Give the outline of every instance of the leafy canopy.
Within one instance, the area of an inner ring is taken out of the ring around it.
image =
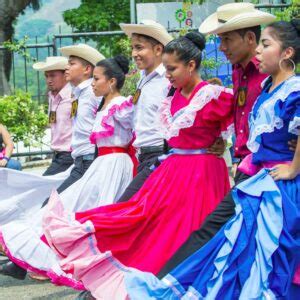
[[[129,0],[120,0],[116,1],[108,0],[82,0],[81,5],[77,8],[68,10],[63,13],[63,16],[66,23],[76,29],[76,31],[83,32],[103,31],[114,30],[119,30],[119,22],[130,22],[130,4]]]

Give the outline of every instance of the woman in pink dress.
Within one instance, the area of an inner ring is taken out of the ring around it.
[[[173,87],[169,94],[176,88],[174,95],[168,97],[162,104],[160,111],[160,120],[163,135],[172,149],[162,162],[154,171],[137,194],[127,202],[104,206],[87,211],[71,214],[65,211],[57,193],[53,193],[49,202],[49,208],[44,217],[44,231],[48,242],[60,259],[61,267],[74,275],[98,299],[126,299],[124,276],[128,266],[144,271],[157,273],[165,263],[187,238],[192,231],[199,227],[207,215],[211,213],[229,190],[229,180],[226,165],[223,158],[207,153],[207,148],[212,145],[220,135],[226,133],[232,122],[232,91],[223,87],[211,85],[201,79],[198,73],[201,60],[201,53],[205,45],[205,38],[199,33],[189,33],[184,37],[179,38],[169,43],[164,50],[163,61],[167,76]]]

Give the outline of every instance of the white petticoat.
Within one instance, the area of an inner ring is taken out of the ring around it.
[[[68,177],[73,166],[63,172],[49,176],[43,176],[4,168],[0,168],[0,226],[10,221],[15,219],[16,215],[30,210],[35,211],[39,210],[43,203],[50,194],[53,189],[58,188],[67,177]]]
[[[40,210],[42,202],[48,197],[43,197],[40,201],[36,201],[32,195],[31,190],[28,191],[6,200],[0,202],[0,220],[2,237],[9,252],[12,257],[38,270],[55,272],[58,276],[62,275],[67,276],[60,268],[55,255],[51,249],[39,239],[43,235],[41,226],[43,214],[47,206]],[[67,210],[71,212],[77,212],[113,203],[119,198],[132,180],[133,166],[131,159],[127,154],[121,153],[115,153],[98,157],[92,164],[81,179],[60,194],[63,203]],[[5,209],[9,210],[9,214],[5,214]],[[32,178],[38,181],[35,175]],[[44,185],[39,186],[44,190]],[[18,184],[16,180],[13,184]],[[36,185],[35,190],[39,190]],[[28,180],[27,184],[31,183]]]

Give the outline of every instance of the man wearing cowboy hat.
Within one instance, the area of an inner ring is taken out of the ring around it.
[[[66,79],[73,86],[72,93],[72,105],[70,115],[73,120],[73,127],[71,143],[72,152],[71,154],[74,160],[74,165],[69,176],[60,186],[57,190],[60,193],[81,178],[92,163],[94,159],[95,151],[95,147],[90,142],[89,138],[92,131],[97,109],[102,99],[95,97],[91,85],[94,66],[105,57],[95,49],[87,45],[80,44],[64,47],[60,49],[63,55],[69,58],[65,73]],[[26,277],[27,271],[10,261],[0,266],[0,274],[10,276],[22,280]],[[44,207],[48,202],[47,198],[43,204]]]
[[[241,159],[250,153],[246,145],[249,136],[248,117],[251,111],[255,101],[261,92],[261,83],[266,78],[266,74],[260,74],[258,67],[259,63],[255,57],[261,30],[261,25],[271,23],[275,21],[275,16],[255,9],[254,5],[250,3],[231,3],[218,7],[217,12],[207,17],[200,26],[199,31],[205,34],[217,34],[220,39],[220,49],[231,63],[233,67],[233,72],[232,76],[234,95],[234,120],[236,139],[234,147],[236,157]],[[192,233],[189,238],[172,257],[158,275],[161,279],[179,264],[209,241],[219,230],[235,213],[235,205],[230,192],[221,202],[214,212],[208,216],[200,228]],[[250,177],[238,171],[235,176],[235,184],[238,184]]]
[[[73,163],[73,159],[71,155],[72,120],[70,115],[71,111],[71,96],[72,86],[66,81],[65,72],[68,62],[67,58],[63,57],[47,57],[45,62],[38,62],[33,65],[33,68],[38,71],[44,72],[46,83],[49,91],[48,95],[49,105],[49,121],[51,132],[51,148],[54,152],[53,158],[50,165],[43,175],[53,175],[64,171],[70,167]]]
[[[95,152],[95,147],[90,142],[89,138],[93,127],[97,109],[100,103],[102,98],[96,98],[91,87],[93,70],[96,63],[105,58],[103,55],[95,49],[85,44],[80,44],[76,45],[68,46],[59,49],[64,56],[69,58],[65,73],[66,79],[72,86],[72,105],[70,114],[73,124],[73,128],[71,142],[72,156],[74,160],[74,166],[71,171],[69,176],[57,189],[59,194],[82,177],[94,160]],[[48,199],[46,199],[42,206],[47,205]]]
[[[71,144],[72,152],[72,156],[74,160],[74,166],[69,176],[61,185],[57,190],[60,193],[75,182],[82,177],[94,160],[95,148],[90,142],[89,138],[93,127],[97,109],[102,99],[95,97],[91,86],[92,80],[93,70],[96,64],[104,58],[104,56],[94,48],[84,44],[80,44],[76,45],[68,46],[59,49],[64,56],[69,58],[65,73],[67,79],[73,87],[72,94],[72,100],[71,116],[73,120],[73,130]]]
[[[162,64],[162,53],[165,45],[173,39],[173,38],[161,24],[151,20],[144,20],[139,24],[120,24],[120,27],[131,40],[132,52],[132,56],[135,61],[137,67],[141,72],[141,78],[138,83],[136,92],[133,98],[133,102],[135,105],[133,126],[135,131],[136,138],[133,145],[138,151],[138,161],[139,159],[138,173],[117,202],[123,202],[129,200],[141,187],[152,171],[150,167],[157,162],[157,158],[164,153],[165,148],[164,141],[161,136],[159,125],[157,121],[158,110],[162,101],[167,95],[169,82],[165,76],[165,70]],[[90,292],[85,291],[80,293],[76,300],[90,300],[94,299]]]
[[[165,76],[165,69],[162,64],[162,53],[165,45],[170,42],[173,38],[161,24],[151,20],[144,20],[138,24],[120,24],[120,27],[131,40],[132,52],[132,56],[135,61],[137,67],[141,72],[141,78],[137,85],[137,89],[133,99],[135,106],[133,125],[136,137],[133,146],[137,149],[139,162],[138,173],[120,198],[119,202],[127,201],[139,190],[152,171],[150,168],[157,160],[158,156],[163,155],[165,148],[164,141],[160,133],[160,129],[157,117],[159,108],[163,100],[167,95],[169,82]]]

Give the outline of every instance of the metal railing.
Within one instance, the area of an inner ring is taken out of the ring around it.
[[[16,52],[11,52],[12,58],[11,69],[9,82],[12,90],[20,89],[30,93],[34,99],[37,99],[39,103],[46,102],[46,87],[45,83],[43,79],[43,75],[33,70],[32,67],[33,62],[44,59],[48,56],[52,56],[54,47],[52,42],[44,43],[38,43],[38,39],[39,38],[35,37],[36,43],[26,45],[26,52],[27,50],[32,58],[33,56],[36,60],[32,61],[25,56]],[[5,46],[0,46],[0,51],[8,51]]]

